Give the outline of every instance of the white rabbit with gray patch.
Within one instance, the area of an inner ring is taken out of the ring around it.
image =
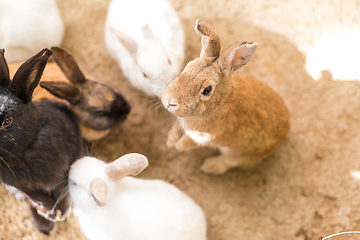
[[[180,72],[183,66],[184,56],[184,32],[179,17],[168,0],[134,0],[130,1],[120,0],[113,0],[109,6],[105,29],[105,41],[107,49],[110,54],[120,66],[123,73],[133,86],[141,90],[150,96],[157,96],[160,98],[168,83],[172,81]]]
[[[111,240],[115,239],[138,240],[206,240],[206,221],[202,209],[188,196],[172,185],[160,180],[147,180],[129,177],[140,173],[148,164],[147,158],[140,154],[127,154],[108,164],[98,159],[91,157],[85,157],[72,164],[69,173],[69,190],[73,205],[74,214],[77,216],[82,229],[87,237],[92,240]]]

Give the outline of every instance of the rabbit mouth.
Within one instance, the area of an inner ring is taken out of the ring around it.
[[[179,105],[175,99],[171,99],[170,101],[168,95],[164,95],[163,99],[162,97],[162,102],[165,108],[169,111],[175,114],[176,111],[179,110]]]

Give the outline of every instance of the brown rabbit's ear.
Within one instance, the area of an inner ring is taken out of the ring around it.
[[[40,86],[44,88],[48,91],[55,96],[66,100],[70,103],[74,105],[78,103],[79,103],[82,98],[82,92],[80,88],[70,83],[65,82],[47,81],[42,81],[44,82],[40,82]]]
[[[54,53],[53,57],[55,61],[61,69],[69,81],[73,83],[74,84],[82,84],[86,82],[87,81],[84,75],[78,66],[73,56],[64,49],[56,46],[51,48]]]
[[[138,174],[145,169],[148,165],[148,161],[146,157],[140,154],[134,153],[130,154],[127,154],[110,163],[106,169],[106,171],[108,175],[111,180],[115,181],[124,177],[129,176],[134,176]]]
[[[4,87],[5,88],[9,86],[10,82],[10,80],[9,69],[6,61],[4,55],[5,50],[4,49],[0,49],[0,87]]]
[[[90,190],[95,202],[98,206],[103,207],[106,205],[107,186],[105,182],[105,181],[99,178],[97,178],[93,180],[90,185]]]
[[[138,48],[138,43],[133,39],[129,36],[118,30],[111,27],[109,27],[111,31],[116,37],[124,47],[125,47],[132,57],[136,59],[136,55]]]
[[[250,43],[244,42],[240,44],[238,44],[224,51],[218,59],[218,64],[227,75],[230,75],[248,62],[257,48],[257,43]]]
[[[197,19],[195,29],[197,33],[201,34],[202,51],[201,52],[200,57],[218,57],[220,54],[221,48],[221,44],[220,39],[218,35],[215,30],[212,29],[207,23],[200,19]]]
[[[11,80],[10,88],[14,91],[15,95],[19,97],[24,103],[30,102],[32,98],[33,90],[38,86],[39,82],[49,58],[52,54],[52,51],[48,49],[44,49],[22,64],[17,71],[14,76],[12,82]]]

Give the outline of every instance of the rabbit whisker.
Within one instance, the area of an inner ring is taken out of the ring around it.
[[[17,179],[18,181],[18,179],[15,174],[11,167],[10,167],[3,157],[0,156],[0,158],[2,161],[9,169],[14,176],[16,180]]]
[[[155,108],[156,107],[157,107],[156,110],[158,110],[161,106],[161,101],[158,100],[158,102],[156,102],[149,107],[148,108],[145,112],[147,113],[149,111]]]
[[[55,209],[61,200],[62,201],[67,195],[68,197],[69,192],[67,187],[63,189],[65,190],[63,191],[62,191],[54,204],[54,205],[51,210],[52,213],[53,211],[54,213]]]
[[[170,129],[169,130],[165,132],[164,136],[166,136],[170,133],[174,126],[174,124],[177,118],[174,116],[171,122],[167,127],[167,129],[170,125]]]
[[[158,98],[154,98],[148,101],[141,105],[143,106],[149,103],[156,102],[160,101],[159,100]]]

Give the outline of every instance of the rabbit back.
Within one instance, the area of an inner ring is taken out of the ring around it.
[[[162,92],[166,88],[166,84],[170,82],[180,71],[182,67],[184,58],[184,32],[179,18],[176,12],[172,7],[170,2],[166,0],[157,0],[153,1],[137,0],[129,2],[122,0],[113,0],[109,8],[108,13],[105,30],[105,40],[108,51],[121,67],[124,74],[135,88],[140,89],[151,96],[156,95],[160,97]],[[110,27],[122,32],[135,41],[138,45],[136,60],[134,60],[134,56],[123,46],[111,31]],[[146,25],[150,28],[157,41],[150,41],[146,40],[142,30]]]
[[[200,207],[190,198],[175,187],[160,180],[145,180],[128,177],[121,180],[121,183],[108,185],[108,193],[106,206],[100,208],[94,203],[91,209],[82,209],[83,203],[77,202],[74,198],[74,213],[77,215],[82,228],[86,235],[91,239],[121,239],[138,240],[142,239],[157,240],[163,239],[170,240],[188,240],[193,239],[202,240],[206,240],[206,223],[204,214]]]
[[[7,61],[10,62],[24,61],[36,53],[40,49],[46,47],[50,47],[53,45],[59,45],[62,41],[64,30],[64,25],[55,1],[53,0],[0,0],[0,48],[5,48],[7,51]]]

